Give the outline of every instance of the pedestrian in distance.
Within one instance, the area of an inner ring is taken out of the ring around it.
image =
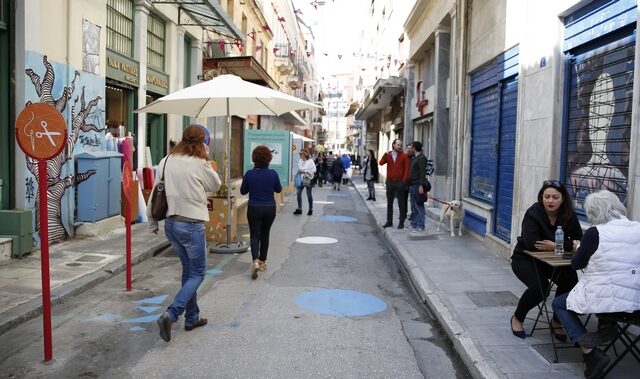
[[[299,154],[300,158],[298,162],[298,171],[302,178],[308,178],[310,182],[316,171],[316,164],[310,159],[310,155],[307,149],[302,149]],[[307,215],[312,215],[313,211],[313,204],[312,187],[310,183],[308,185],[301,184],[296,190],[297,192],[297,202],[298,208],[294,211],[293,215],[302,215],[302,192],[306,187],[306,192],[309,208]]]
[[[585,377],[590,378],[600,377],[610,361],[609,355],[596,347],[609,340],[616,325],[609,325],[595,333],[588,333],[577,314],[596,314],[622,312],[631,313],[640,309],[640,276],[636,271],[640,265],[640,222],[630,221],[626,216],[626,209],[615,194],[606,190],[589,194],[584,201],[584,209],[593,226],[586,230],[581,241],[575,241],[576,251],[571,260],[571,265],[574,270],[584,269],[584,274],[574,288],[569,292],[556,297],[551,306],[566,330],[571,341],[580,345],[586,366]]]
[[[363,169],[363,176],[365,181],[367,185],[369,196],[366,200],[376,201],[375,192],[375,188],[374,184],[378,181],[378,165],[376,160],[375,155],[373,150],[369,149],[366,153],[366,156]]]
[[[410,226],[416,231],[424,231],[425,227],[425,209],[424,205],[427,194],[426,181],[426,177],[427,159],[422,152],[422,143],[418,141],[413,141],[410,148],[413,156],[410,162],[409,187],[411,210]]]
[[[535,261],[523,251],[555,251],[555,233],[558,226],[562,226],[564,233],[564,249],[569,251],[575,248],[573,242],[582,239],[583,233],[565,186],[557,180],[546,180],[539,191],[537,201],[526,212],[522,222],[521,235],[518,239],[511,258],[511,264],[513,272],[527,287],[520,298],[516,309],[510,320],[513,335],[520,338],[526,338],[523,324],[528,312],[539,304],[543,299],[542,293],[547,293],[552,271],[551,267],[539,261]],[[576,272],[567,266],[556,270],[556,297],[568,292],[573,288],[578,281]],[[566,335],[555,313],[551,322],[555,338],[560,341],[566,341]]]
[[[407,155],[403,150],[403,145],[401,140],[397,139],[393,141],[391,152],[385,152],[379,162],[379,165],[387,165],[386,189],[387,203],[387,218],[386,222],[383,226],[384,229],[392,226],[393,212],[393,201],[397,196],[400,215],[399,220],[398,229],[403,229],[405,220],[407,215],[407,199],[409,168],[409,159]]]
[[[206,192],[216,192],[220,188],[221,180],[208,161],[208,150],[209,136],[206,127],[199,125],[191,125],[183,131],[182,139],[159,164],[154,187],[163,175],[168,208],[164,226],[165,234],[180,259],[182,266],[182,286],[167,309],[157,321],[160,331],[160,336],[166,343],[171,340],[172,323],[177,321],[181,314],[185,314],[184,329],[189,331],[207,324],[207,318],[200,318],[200,311],[197,302],[197,291],[204,278],[207,266],[206,255],[206,239],[204,222],[209,220]],[[151,232],[158,234],[158,224],[151,215],[151,198],[147,210]]]
[[[254,164],[254,168],[247,171],[244,175],[240,190],[241,195],[249,194],[249,198],[247,210],[247,216],[250,232],[250,245],[252,257],[251,278],[257,279],[259,271],[265,271],[270,237],[270,230],[276,216],[276,205],[274,194],[282,191],[280,179],[276,171],[268,167],[272,159],[271,149],[263,145],[255,147],[252,153],[252,160]]]
[[[344,153],[342,156],[343,166],[345,170],[345,173],[346,174],[351,167],[352,162],[348,154]],[[348,184],[349,176],[347,175],[344,175],[342,179],[342,183],[343,185],[347,185]]]
[[[331,184],[333,183],[333,179],[331,169],[335,160],[337,159],[335,155],[334,155],[332,151],[329,151],[329,152],[325,159],[327,171],[326,172],[326,181]]]
[[[333,189],[340,191],[340,187],[342,179],[342,177],[346,172],[343,161],[340,157],[336,157],[332,165],[331,170],[332,175],[333,179]]]

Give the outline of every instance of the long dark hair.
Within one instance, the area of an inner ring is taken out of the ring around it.
[[[560,221],[567,221],[572,215],[574,211],[572,201],[569,197],[568,192],[565,187],[560,181],[556,180],[545,180],[538,194],[538,203],[544,207],[543,198],[543,193],[547,188],[551,188],[555,189],[560,192],[563,200],[561,205],[559,208]]]
[[[177,155],[194,156],[206,160],[209,158],[204,144],[205,138],[205,133],[202,128],[197,125],[192,124],[183,131],[182,139],[169,153]]]
[[[368,151],[370,155],[370,159],[371,161],[375,161],[376,160],[374,152],[372,149],[369,149]]]

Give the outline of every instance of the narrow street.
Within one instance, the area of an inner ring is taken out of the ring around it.
[[[128,293],[123,290],[124,279],[122,274],[54,309],[54,363],[42,364],[41,318],[36,318],[0,336],[0,376],[11,378],[34,377],[94,377],[117,378],[140,377],[299,378],[337,377],[344,378],[465,378],[470,377],[448,340],[424,306],[418,303],[373,219],[352,186],[343,186],[339,193],[328,187],[314,188],[314,216],[306,216],[306,199],[303,195],[304,216],[294,216],[295,195],[290,195],[272,230],[268,269],[254,281],[249,276],[250,252],[239,255],[208,255],[209,274],[200,290],[199,304],[202,316],[209,319],[208,326],[185,333],[181,320],[174,324],[172,340],[167,344],[159,338],[155,320],[169,303],[179,287],[180,263],[171,248],[134,267],[134,291]],[[311,244],[295,242],[300,237],[334,238],[337,243]]]

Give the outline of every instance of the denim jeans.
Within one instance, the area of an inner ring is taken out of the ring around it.
[[[557,296],[551,304],[555,314],[566,331],[571,341],[575,343],[580,337],[586,333],[586,330],[575,312],[567,309],[566,302],[569,293],[564,293],[564,294]]]
[[[298,209],[302,209],[302,192],[306,187],[306,191],[309,205],[309,209],[312,211],[313,207],[312,186],[305,187],[301,186],[296,188],[297,192],[297,201]]]
[[[426,214],[424,204],[422,200],[423,196],[419,192],[419,184],[412,184],[409,188],[410,199],[411,209],[411,221],[410,219],[411,226],[417,230],[424,230],[425,226],[425,216]]]
[[[375,198],[375,185],[374,187],[375,182],[372,180],[366,180],[369,197],[374,198]]]
[[[199,318],[199,310],[196,299],[197,297],[197,291],[204,278],[207,266],[206,255],[205,226],[203,222],[197,222],[193,223],[176,221],[171,218],[167,218],[165,222],[165,233],[168,239],[171,243],[182,263],[182,286],[178,293],[176,294],[172,303],[167,309],[166,313],[174,323],[184,311],[185,315],[185,325],[190,326],[194,324]]]

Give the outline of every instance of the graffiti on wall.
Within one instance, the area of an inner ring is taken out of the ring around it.
[[[49,237],[51,242],[59,241],[69,236],[67,227],[74,211],[63,199],[68,189],[76,186],[95,174],[95,170],[78,173],[74,173],[72,157],[83,149],[75,149],[80,135],[90,139],[98,138],[96,134],[104,134],[104,109],[98,109],[103,96],[94,94],[104,90],[104,82],[100,85],[100,79],[88,74],[83,78],[79,72],[68,66],[51,63],[46,55],[28,53],[26,75],[31,81],[32,87],[27,89],[28,104],[32,102],[45,102],[54,106],[66,118],[68,125],[68,136],[65,148],[57,157],[47,161],[47,181]],[[38,187],[38,166],[36,160],[26,157],[26,168],[33,177],[27,176],[25,197],[28,204],[34,201],[35,219],[35,229],[39,231],[39,194],[33,190]],[[66,73],[71,80],[68,85],[59,83]],[[92,92],[91,99],[87,101],[87,92]],[[38,64],[34,63],[38,57],[40,58]],[[73,196],[72,192],[66,196]]]
[[[634,44],[613,43],[605,47],[586,54],[574,63],[572,77],[567,140],[566,180],[577,209],[582,209],[584,198],[590,193],[604,189],[614,192],[625,202],[627,192],[630,143],[634,56]]]

